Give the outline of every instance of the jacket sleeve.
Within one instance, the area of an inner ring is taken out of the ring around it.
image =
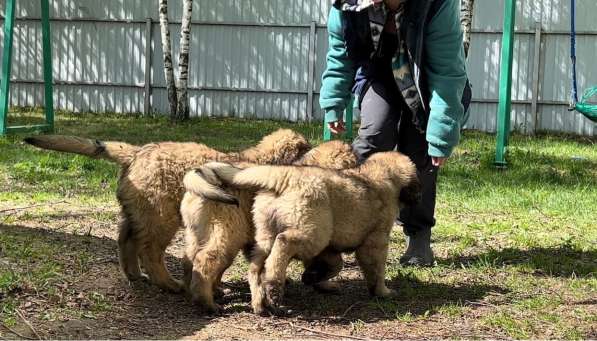
[[[333,122],[341,118],[344,110],[350,101],[352,88],[356,71],[353,63],[349,58],[347,54],[343,32],[341,16],[341,12],[337,9],[332,7],[329,14],[328,21],[329,46],[326,61],[326,68],[323,74],[319,100],[321,108],[325,111],[325,122]]]
[[[445,0],[437,13],[431,20],[427,28],[425,43],[426,58],[424,64],[424,71],[427,77],[430,96],[430,114],[426,138],[429,145],[428,155],[436,157],[446,157],[450,156],[454,148],[458,144],[460,137],[460,131],[465,119],[464,109],[461,101],[467,78],[465,64],[465,60],[463,44],[463,36],[459,20],[460,10],[460,0]]]

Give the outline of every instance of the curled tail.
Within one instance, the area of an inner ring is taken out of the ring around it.
[[[232,177],[241,170],[229,164],[219,163],[214,163],[203,165],[205,166],[189,171],[184,177],[183,181],[186,191],[194,194],[208,200],[239,206],[239,200],[234,196],[226,191],[227,184],[229,184]]]
[[[128,166],[132,161],[136,153],[141,147],[121,142],[105,141],[95,140],[72,136],[54,135],[41,135],[25,138],[24,141],[29,144],[44,149],[77,154],[88,156],[93,158],[104,159],[114,162],[122,166]]]
[[[219,202],[238,205],[238,199],[226,191],[228,187],[243,189],[263,189],[281,193],[288,187],[290,174],[296,170],[289,166],[255,166],[244,169],[241,169],[227,163],[215,162],[209,162],[201,167],[192,171],[188,172],[184,179],[184,184],[187,191],[203,197],[207,199]]]
[[[201,167],[202,170],[209,170],[214,173],[220,181],[226,185],[238,188],[253,189],[263,189],[275,192],[279,194],[285,191],[294,178],[294,182],[300,181],[300,176],[296,167],[290,166],[276,166],[270,165],[254,166],[244,169],[240,169],[226,163],[210,162]]]
[[[416,206],[422,202],[422,185],[418,177],[415,172],[414,176],[410,180],[407,185],[402,188],[399,195],[399,199],[404,206],[411,207]]]

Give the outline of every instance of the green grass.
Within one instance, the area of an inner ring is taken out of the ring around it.
[[[89,159],[85,157],[46,152],[22,146],[21,139],[25,134],[0,138],[0,181],[0,195],[0,201],[25,202],[32,200],[39,202],[55,201],[75,193],[82,202],[97,202],[111,199],[115,190],[118,170],[116,166],[106,161]],[[81,126],[81,115],[58,113],[57,133],[61,134],[87,136],[107,140],[125,140],[131,143],[142,144],[164,140],[201,142],[224,151],[238,150],[253,144],[266,134],[280,127],[292,128],[302,133],[314,143],[321,142],[321,126],[301,124],[280,123],[269,121],[195,119],[182,124],[174,125],[164,118],[135,118],[116,115],[85,115],[85,125]],[[40,115],[25,112],[10,115],[13,120],[23,124]],[[31,192],[34,185],[36,190]]]
[[[404,248],[402,232],[394,231],[387,275],[391,286],[399,290],[400,296],[393,300],[375,300],[354,308],[354,311],[376,311],[397,324],[410,324],[432,329],[434,323],[460,323],[471,331],[468,335],[485,335],[514,338],[587,338],[594,332],[597,290],[597,150],[594,139],[565,136],[512,136],[508,157],[509,167],[505,171],[493,168],[494,135],[465,131],[461,145],[440,173],[437,204],[437,223],[433,236],[438,266],[426,269],[404,269],[397,262]],[[5,208],[52,202],[66,198],[83,206],[115,202],[114,195],[118,170],[116,166],[104,161],[38,150],[22,143],[23,135],[0,138],[0,201]],[[125,141],[138,144],[165,140],[202,142],[222,150],[237,150],[253,144],[266,134],[279,127],[290,127],[303,133],[315,144],[320,142],[321,126],[259,121],[197,119],[175,126],[164,119],[102,115],[78,115],[59,113],[56,133]],[[27,245],[26,238],[0,235],[0,261],[8,261],[13,267],[0,269],[0,292],[4,324],[14,324],[14,310],[23,289],[50,292],[57,280],[67,273],[64,260],[52,256],[60,246],[42,243]],[[100,292],[88,292],[87,296],[92,308],[85,310],[85,314],[95,314],[111,310],[116,303]],[[231,268],[229,278],[235,282],[243,282],[246,263],[240,263]],[[349,330],[357,334],[365,329],[370,320],[360,316],[351,320]],[[322,311],[334,309],[335,301],[322,299],[313,305]],[[30,216],[22,215],[18,219],[43,219],[47,223],[56,218],[35,218],[34,209]],[[81,260],[76,269],[86,268],[85,256],[75,256]],[[0,215],[8,223],[20,223],[13,217]],[[112,214],[104,214],[99,220],[114,220]]]
[[[63,246],[58,243],[53,242],[51,236],[46,240],[33,238],[29,232],[14,232],[0,226],[0,260],[3,266],[0,272],[0,321],[10,326],[15,323],[15,312],[20,304],[40,295],[51,301],[62,301],[62,292],[70,277],[84,273],[88,266],[89,255],[86,251],[74,252],[64,252]]]

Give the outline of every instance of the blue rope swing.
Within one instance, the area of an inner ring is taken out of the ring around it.
[[[583,95],[580,102],[578,100],[578,92],[576,68],[576,28],[575,24],[576,20],[576,0],[571,0],[571,33],[570,37],[571,45],[572,78],[572,84],[570,106],[570,110],[575,110],[594,122],[597,122],[597,105],[589,104],[589,99],[597,94],[597,87],[592,87],[586,90]]]

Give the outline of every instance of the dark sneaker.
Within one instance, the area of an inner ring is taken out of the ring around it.
[[[400,259],[400,263],[404,266],[431,267],[435,265],[434,255],[430,245],[431,241],[431,230],[418,231],[415,235],[406,236],[407,248],[404,255]]]

